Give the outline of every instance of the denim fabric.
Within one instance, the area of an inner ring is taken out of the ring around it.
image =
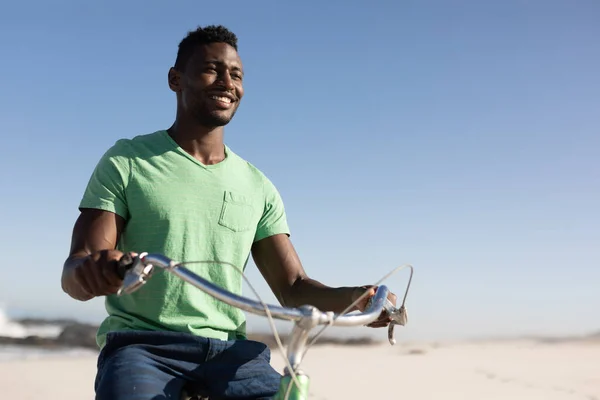
[[[270,366],[270,350],[264,343],[248,340],[225,341],[175,332],[137,331],[122,331],[107,334],[107,341],[98,358],[98,370],[95,383],[96,400],[179,400],[184,386],[187,392],[208,395],[211,400],[228,399],[268,399],[276,394],[281,376]]]

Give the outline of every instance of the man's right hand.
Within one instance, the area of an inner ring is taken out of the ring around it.
[[[123,230],[126,221],[117,214],[106,211],[94,209],[82,209],[80,214],[74,226],[71,247],[68,258],[64,264],[61,282],[63,291],[76,300],[86,301],[98,296],[110,295],[117,292],[123,282],[117,273],[117,265],[124,253],[116,249],[120,234]]]
[[[65,269],[65,277],[63,289],[72,297],[78,300],[85,301],[96,297],[109,295],[117,293],[122,284],[122,280],[117,271],[119,260],[125,255],[121,251],[115,250],[101,250],[84,257],[71,258],[69,267]]]

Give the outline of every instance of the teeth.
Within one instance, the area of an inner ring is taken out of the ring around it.
[[[212,99],[223,102],[228,104],[231,103],[231,99],[226,97],[216,96],[212,96]]]

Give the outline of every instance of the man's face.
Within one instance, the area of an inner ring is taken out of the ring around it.
[[[185,114],[192,116],[202,125],[208,127],[215,127],[227,125],[234,116],[243,95],[243,73],[241,60],[236,50],[228,44],[222,43],[210,43],[212,44],[199,46],[188,61],[183,72],[172,69],[169,74],[169,82],[172,89],[180,95],[180,106]]]

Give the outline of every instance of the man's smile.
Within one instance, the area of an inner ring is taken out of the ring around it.
[[[229,108],[236,102],[236,98],[232,95],[228,93],[224,92],[219,92],[221,93],[215,93],[209,94],[209,98],[213,101],[218,108],[227,109]]]

